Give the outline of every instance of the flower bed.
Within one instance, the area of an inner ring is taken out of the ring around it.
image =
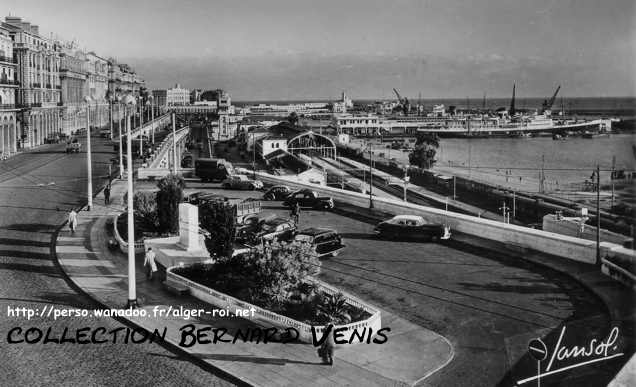
[[[347,302],[345,297],[332,292],[326,292],[314,283],[309,281],[300,284],[295,292],[289,294],[288,298],[280,302],[267,302],[257,295],[251,292],[252,286],[246,278],[233,272],[230,266],[217,263],[212,264],[194,264],[190,266],[175,269],[174,273],[206,287],[214,289],[233,297],[309,325],[322,325],[331,322],[342,324],[359,322],[371,317],[371,314],[362,308]]]
[[[255,312],[249,319],[265,327],[277,327],[283,329],[293,326],[299,333],[299,341],[307,343],[312,343],[312,328],[320,338],[326,326],[322,325],[312,325],[252,304],[204,285],[178,274],[190,272],[202,268],[204,263],[183,267],[176,266],[167,269],[167,282],[187,287],[190,291],[191,295],[203,301],[221,308],[238,309],[249,309]],[[317,287],[319,291],[331,295],[342,294],[347,305],[364,311],[366,319],[346,324],[335,324],[335,329],[342,329],[344,340],[348,340],[353,332],[361,333],[366,329],[370,329],[374,335],[381,327],[381,314],[379,310],[367,304],[353,296],[343,292],[319,280],[309,277],[306,281]],[[353,340],[354,345],[359,341]]]

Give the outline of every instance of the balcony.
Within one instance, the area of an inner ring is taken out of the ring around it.
[[[0,104],[0,110],[3,110],[16,109],[16,105],[14,104]]]
[[[32,85],[33,88],[41,88],[41,83],[34,82]]]
[[[0,55],[0,62],[8,63],[12,64],[16,64],[16,62],[13,58]]]
[[[52,88],[52,84],[48,83],[47,82],[46,87],[47,89],[51,89]]]
[[[56,90],[57,89],[61,89],[61,85],[55,85]]]
[[[27,103],[17,104],[16,107],[21,108],[39,107],[43,106],[42,105],[42,103],[37,103],[33,102],[35,103]]]
[[[0,79],[0,85],[5,86],[9,85],[12,86],[18,86],[19,84],[19,82],[17,81],[5,78],[1,78],[3,79]]]

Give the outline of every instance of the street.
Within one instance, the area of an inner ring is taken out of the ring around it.
[[[379,240],[373,234],[373,224],[325,211],[305,210],[301,213],[299,227],[323,227],[336,229],[343,238],[346,248],[335,258],[323,259],[320,278],[379,307],[444,336],[453,344],[455,353],[453,361],[443,369],[426,379],[421,385],[442,386],[456,386],[495,385],[508,378],[502,385],[510,385],[532,370],[532,365],[528,369],[527,342],[534,337],[552,337],[562,323],[568,325],[569,334],[582,341],[607,334],[609,323],[603,304],[592,294],[568,276],[521,259],[519,254],[497,253],[452,240],[442,243]],[[593,375],[577,373],[562,375],[541,382],[545,385],[557,385],[567,377],[571,383],[591,378],[605,385],[614,374],[610,365],[604,368],[595,368]],[[218,185],[188,182],[188,192],[203,190],[237,198],[260,197],[260,192],[217,189]],[[288,218],[290,212],[278,202],[263,202],[263,217],[271,213]]]
[[[95,308],[94,303],[71,287],[51,254],[51,242],[57,227],[64,222],[71,208],[77,208],[86,202],[86,146],[83,138],[82,152],[75,154],[65,154],[65,144],[46,145],[32,151],[18,155],[0,163],[0,331],[7,332],[14,327],[62,330],[67,326],[70,330],[85,327],[103,327],[109,330],[124,326],[112,318],[75,317],[66,319],[7,317],[8,308],[23,307],[40,310],[46,306],[60,308]],[[2,337],[3,360],[0,365],[3,383],[14,385],[61,385],[80,381],[84,385],[178,385],[225,386],[231,384],[157,344],[104,344],[100,345],[16,344],[6,345],[7,337]],[[93,176],[93,192],[97,192],[104,183],[110,158],[115,156],[111,145],[106,140],[93,136],[92,140]]]

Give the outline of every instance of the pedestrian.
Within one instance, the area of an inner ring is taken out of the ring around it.
[[[110,184],[109,184],[105,187],[104,192],[104,197],[105,205],[109,205],[110,199]]]
[[[157,268],[155,260],[155,253],[153,252],[151,247],[149,247],[145,255],[144,266],[147,266],[147,279],[152,281],[153,275],[157,270]]]
[[[299,217],[301,210],[301,208],[299,202],[296,202],[294,206],[294,213],[295,223],[298,224],[299,222]]]
[[[327,364],[333,367],[333,358],[335,350],[335,342],[333,336],[334,324],[329,324],[326,329],[327,335],[320,349],[320,353],[322,358],[323,364]]]
[[[75,209],[71,209],[68,218],[69,227],[72,233],[74,233],[76,229],[77,223],[77,213],[73,210]]]

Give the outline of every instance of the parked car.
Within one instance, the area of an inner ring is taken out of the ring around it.
[[[335,230],[323,228],[308,228],[298,232],[294,237],[294,240],[302,243],[308,243],[312,245],[315,252],[320,259],[320,257],[331,256],[336,257],[345,246],[342,242],[342,239]]]
[[[374,230],[375,234],[381,237],[392,239],[402,238],[409,239],[427,239],[433,241],[445,240],[449,239],[451,235],[449,227],[442,224],[435,224],[427,223],[421,216],[411,215],[398,215],[390,219],[379,223]]]
[[[258,180],[253,180],[244,175],[229,175],[222,183],[223,188],[228,189],[251,190],[263,189],[263,183]]]
[[[44,143],[47,144],[56,144],[60,142],[60,138],[58,134],[50,134],[45,138]]]
[[[81,144],[77,138],[74,138],[74,139],[66,143],[66,153],[73,153],[71,152],[79,153],[81,148]]]
[[[288,195],[283,201],[283,205],[290,207],[298,203],[302,207],[308,207],[318,209],[333,209],[335,205],[333,199],[330,197],[323,197],[319,196],[316,192],[309,189],[303,189],[294,192]]]
[[[239,237],[237,239],[242,240],[249,245],[255,245],[267,241],[274,241],[281,240],[288,241],[294,238],[297,228],[295,223],[291,220],[286,218],[276,217],[277,218],[263,219],[249,219],[241,229]]]
[[[111,133],[110,130],[111,129],[101,129],[99,132],[100,137],[105,138],[109,138]]]
[[[275,185],[270,188],[265,192],[263,196],[263,200],[282,200],[286,198],[292,191],[288,186],[282,185]]]

